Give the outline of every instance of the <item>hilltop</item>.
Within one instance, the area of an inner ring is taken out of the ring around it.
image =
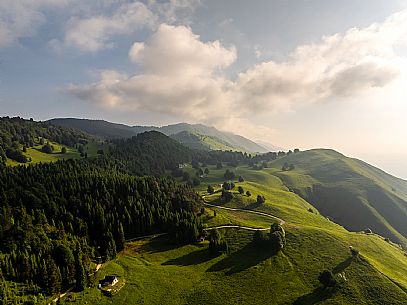
[[[288,188],[295,192],[314,206],[323,214],[352,231],[360,231],[368,229],[387,237],[396,242],[407,246],[407,181],[392,176],[360,160],[349,158],[335,151],[318,149],[290,155],[269,164],[274,170],[274,174],[280,178]],[[285,163],[294,165],[295,170],[281,171]]]

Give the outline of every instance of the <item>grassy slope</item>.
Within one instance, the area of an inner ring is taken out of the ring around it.
[[[49,141],[54,148],[53,153],[49,154],[45,153],[41,151],[42,145],[38,144],[32,147],[27,148],[27,152],[23,153],[33,161],[23,164],[7,158],[6,165],[11,166],[26,165],[31,164],[53,162],[60,160],[67,159],[80,159],[80,153],[73,147],[68,147],[55,142]],[[103,146],[101,142],[95,141],[90,141],[85,147],[85,152],[87,152],[89,158],[90,157],[96,156],[99,149],[107,149],[107,143]],[[66,147],[67,151],[64,155],[61,152],[62,147]],[[44,141],[47,142],[47,140]]]
[[[126,279],[126,286],[116,295],[110,298],[101,296],[99,289],[92,288],[78,294],[73,294],[73,299],[79,304],[181,304],[293,304],[402,304],[407,297],[407,259],[401,250],[392,244],[384,241],[382,237],[372,234],[352,233],[323,217],[314,208],[314,213],[307,211],[311,206],[297,195],[289,191],[272,169],[254,171],[246,167],[240,167],[233,170],[238,174],[243,175],[246,181],[240,184],[254,195],[250,198],[238,195],[227,206],[242,207],[266,211],[286,220],[287,246],[284,250],[275,256],[267,250],[254,247],[251,243],[252,232],[232,229],[224,231],[231,248],[231,254],[213,257],[208,254],[207,243],[177,247],[169,244],[162,238],[149,241],[142,241],[129,244],[126,250],[115,260],[104,265],[101,272],[97,274],[98,279],[108,274],[117,274]],[[265,225],[266,220],[254,215],[244,217],[218,209],[218,215],[214,219],[210,210],[205,217],[215,225],[225,222],[251,225],[260,227]],[[330,293],[321,289],[317,279],[319,272],[325,269],[330,269],[336,274],[344,272],[346,279],[339,291]],[[219,170],[210,167],[210,173],[198,189],[203,192],[208,184],[217,185],[222,182],[225,169]],[[350,258],[349,244],[361,251],[362,259],[355,261]],[[258,194],[263,194],[266,198],[266,204],[259,206],[254,205],[254,197]],[[216,194],[210,197],[213,203],[221,204]]]
[[[273,168],[271,171],[283,181],[289,187],[311,202],[325,215],[329,215],[337,222],[354,231],[363,230],[369,227],[375,232],[387,237],[394,241],[402,244],[407,247],[407,227],[406,223],[407,213],[407,182],[389,175],[361,161],[349,158],[330,150],[313,150],[291,155],[270,163]],[[294,171],[282,172],[281,168],[285,161],[296,166]]]

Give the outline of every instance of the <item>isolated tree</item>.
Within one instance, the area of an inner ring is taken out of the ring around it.
[[[250,191],[246,191],[246,196],[249,197],[251,196],[251,192]]]
[[[244,190],[243,187],[239,186],[238,187],[238,191],[241,195],[244,194]]]
[[[227,191],[231,189],[231,184],[229,182],[225,181],[222,185],[223,190],[226,190]]]
[[[209,169],[207,168],[205,168],[204,172],[207,176],[209,173]]]
[[[264,204],[266,200],[264,196],[260,195],[257,195],[257,199],[256,200],[257,204]]]
[[[62,147],[61,149],[61,153],[64,154],[67,152],[67,151],[66,147]]]
[[[228,252],[228,245],[226,241],[217,229],[215,229],[210,231],[209,238],[209,249],[210,253],[214,254],[218,254],[222,252]]]
[[[27,152],[27,148],[26,145],[23,145],[22,150],[25,154]]]
[[[41,150],[42,150],[42,152],[49,154],[51,154],[53,152],[54,148],[51,144],[50,146],[50,143],[48,143],[44,145]]]
[[[241,176],[239,176],[238,181],[240,182],[244,182],[245,181],[243,177]]]
[[[235,173],[231,171],[228,168],[224,174],[224,178],[227,180],[231,180],[235,179]]]
[[[331,271],[327,270],[323,270],[325,271],[321,272],[318,278],[319,282],[327,288],[328,287],[335,287],[337,284],[337,282],[333,275]]]
[[[216,165],[217,170],[218,169],[222,169],[222,167],[223,167],[221,162],[218,162]]]
[[[294,148],[294,153],[299,153],[300,151],[297,147],[295,150]]]
[[[208,186],[207,191],[209,194],[213,194],[214,193],[214,189],[213,186],[209,185]]]
[[[39,143],[40,145],[44,145],[45,143],[45,142],[44,138],[40,138]]]

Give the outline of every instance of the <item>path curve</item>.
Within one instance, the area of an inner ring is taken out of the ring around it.
[[[204,201],[204,205],[208,207],[223,209],[224,210],[237,211],[255,214],[271,218],[277,221],[278,221],[279,225],[281,225],[286,224],[284,220],[276,216],[263,212],[256,211],[252,210],[236,208],[225,207],[208,203],[206,199],[204,194],[202,197]],[[266,231],[270,229],[269,227],[265,228],[259,228],[243,226],[235,225],[223,225],[219,226],[216,226],[203,229],[206,231],[222,228],[236,228],[248,230],[253,231]]]

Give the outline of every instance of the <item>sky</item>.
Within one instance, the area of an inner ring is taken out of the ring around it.
[[[373,164],[398,177],[407,178],[407,122],[407,0],[346,0],[338,1],[316,0],[149,0],[143,1],[109,0],[0,0],[0,115],[18,116],[43,120],[56,117],[71,117],[101,119],[133,125],[163,125],[180,122],[202,123],[245,136],[260,143],[268,143],[287,148],[331,148]]]

